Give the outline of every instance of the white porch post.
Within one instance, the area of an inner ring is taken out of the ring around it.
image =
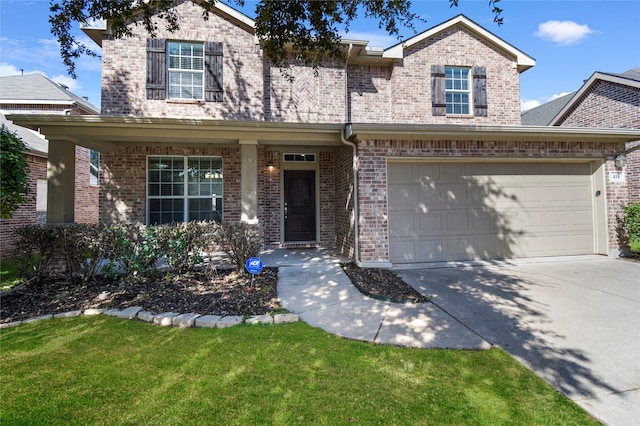
[[[74,222],[75,193],[75,152],[76,144],[68,140],[62,139],[51,140],[50,138],[48,152],[47,177],[48,182],[47,195],[47,223],[70,223]]]
[[[257,214],[258,210],[257,181],[257,150],[258,140],[239,140],[241,152],[241,221],[250,224],[258,224]]]

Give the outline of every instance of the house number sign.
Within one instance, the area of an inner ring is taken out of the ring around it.
[[[624,183],[626,179],[624,171],[613,171],[609,172],[609,178],[610,182],[615,183]]]

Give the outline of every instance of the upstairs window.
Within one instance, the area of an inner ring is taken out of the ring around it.
[[[469,74],[469,68],[453,67],[445,67],[446,113],[448,114],[461,115],[466,115],[470,114],[470,102],[471,98]]]
[[[204,45],[199,43],[168,42],[168,82],[169,98],[176,99],[187,99],[202,100],[204,96]]]
[[[432,112],[434,116],[459,115],[465,115],[479,117],[487,117],[488,110],[486,88],[486,67],[468,67],[433,65],[431,71],[432,95]]]
[[[223,46],[221,42],[187,42],[167,41],[163,39],[147,39],[147,70],[146,93],[147,99],[156,100],[172,99],[195,100],[203,100],[207,102],[223,102]]]

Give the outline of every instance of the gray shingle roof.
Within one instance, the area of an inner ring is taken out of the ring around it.
[[[522,125],[545,126],[549,125],[554,117],[565,107],[575,94],[573,91],[572,93],[565,95],[522,113],[521,117],[522,121]]]
[[[40,74],[25,74],[27,75],[7,76],[0,77],[0,101],[29,101],[35,104],[48,104],[62,103],[75,104],[95,114],[99,114],[99,110],[87,100],[77,96],[62,86],[52,81]]]

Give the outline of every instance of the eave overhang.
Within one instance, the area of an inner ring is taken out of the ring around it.
[[[425,125],[403,124],[384,124],[352,123],[349,135],[351,140],[433,140],[478,141],[547,141],[570,142],[592,142],[621,143],[640,140],[640,129],[575,128],[567,127],[533,126],[491,126],[469,125],[441,125],[437,124]]]
[[[238,144],[240,140],[254,140],[263,145],[341,146],[341,133],[344,126],[339,123],[301,123],[221,120],[186,118],[160,118],[117,116],[76,116],[15,114],[6,117],[18,125],[40,131],[49,141],[66,140],[81,146],[101,151],[113,151],[122,146],[144,146],[164,144],[170,144],[175,146],[232,145]]]

